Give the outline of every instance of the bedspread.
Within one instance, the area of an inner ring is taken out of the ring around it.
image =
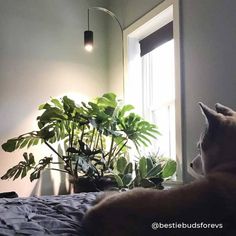
[[[78,194],[53,196],[47,196],[23,198],[15,198],[11,199],[5,198],[0,199],[0,236],[11,235],[26,235],[43,236],[45,235],[84,236],[81,225],[81,221],[85,213],[91,205],[92,202],[99,193],[82,193]]]

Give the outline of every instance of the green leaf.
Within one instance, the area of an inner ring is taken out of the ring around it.
[[[48,103],[46,103],[44,104],[39,105],[38,109],[40,110],[52,108],[51,107]]]
[[[34,157],[32,153],[30,153],[29,156],[29,164],[34,166],[35,164],[35,162]]]
[[[136,140],[132,140],[134,143],[136,141],[139,146],[141,142],[146,148],[148,145],[141,137],[137,137]]]
[[[58,99],[53,98],[52,100],[51,98],[51,102],[57,107],[61,109],[63,109],[63,105],[61,103]]]
[[[167,178],[172,176],[176,171],[176,161],[172,160],[168,160],[163,169],[162,176],[163,178]]]
[[[129,165],[126,165],[124,172],[124,174],[128,174],[133,172],[133,165],[130,161],[130,163],[127,164]]]
[[[2,144],[2,149],[7,152],[12,152],[16,150],[17,141],[19,140],[15,139],[9,139],[6,143]]]
[[[29,159],[28,161],[28,154],[25,152],[23,155],[24,158],[27,163],[28,163]]]
[[[134,109],[135,108],[131,105],[124,105],[121,109],[119,113],[119,116],[122,117],[126,114],[124,113],[126,113]]]
[[[147,164],[147,172],[150,172],[151,170],[154,166],[153,161],[152,162],[151,158],[146,158]]]
[[[38,118],[41,123],[48,123],[54,120],[65,120],[67,118],[66,114],[62,113],[64,112],[59,109],[60,108],[54,107],[52,107],[44,111],[44,113],[40,116]]]
[[[162,166],[163,165],[159,164],[155,166],[146,174],[148,175],[146,175],[148,178],[153,177],[157,177],[162,171]]]
[[[148,179],[153,182],[155,185],[159,185],[163,182],[163,178],[159,177],[155,177]]]
[[[116,99],[116,95],[113,93],[107,93],[102,96],[102,97],[106,98],[109,103],[107,103],[113,107],[116,107],[117,105]]]
[[[21,176],[21,179],[25,177],[27,174],[27,168],[26,165],[23,169]]]
[[[38,128],[41,129],[44,127],[45,123],[45,122],[38,121]],[[40,117],[37,118],[40,119]]]
[[[29,140],[27,147],[28,148],[33,145],[34,141],[33,137],[32,139]]]
[[[113,103],[113,101],[111,101],[108,99],[104,97],[100,97],[96,99],[98,100],[96,101],[98,106],[102,107],[100,108],[104,107],[102,108],[106,107],[110,107],[114,109],[114,108],[116,104]]]
[[[42,129],[38,132],[39,137],[45,140],[47,140],[53,137],[54,137],[55,133],[52,129],[52,131],[49,130],[49,127],[46,127]],[[29,144],[28,145],[29,147]]]
[[[122,156],[123,157],[120,157],[117,161],[117,170],[121,173],[123,174],[125,170],[125,168],[127,164],[127,162],[126,158]]]
[[[75,102],[71,99],[70,99],[66,96],[65,95],[62,99],[63,107],[65,111],[68,115],[72,115],[73,112],[76,107]]]
[[[22,168],[19,168],[15,175],[13,179],[13,181],[18,178],[21,174],[22,170]]]
[[[33,144],[31,145],[37,145],[39,141],[39,138],[34,138]]]
[[[140,183],[141,187],[148,188],[156,187],[155,186],[155,184],[151,181],[147,179],[141,179]]]
[[[7,171],[2,177],[1,175],[1,179],[4,180],[8,179],[13,177],[18,169],[17,166],[15,166],[13,167],[8,170]]]
[[[126,187],[130,185],[132,181],[133,180],[132,175],[130,172],[129,174],[125,174],[122,179],[122,180],[124,187]]]
[[[112,116],[115,110],[115,108],[109,106],[104,109],[104,113],[110,116]]]
[[[19,148],[21,149],[25,147],[28,143],[30,139],[29,138],[25,138],[25,139],[21,144]]]
[[[40,177],[40,172],[34,172],[30,174],[30,180],[31,182],[36,179],[39,179]]]
[[[120,175],[116,175],[114,172],[113,175],[114,173],[114,177],[117,183],[119,188],[122,188],[124,185],[122,179],[118,176]]]
[[[140,133],[139,136],[139,138],[143,140],[144,142],[147,141],[150,145],[151,143],[151,142],[149,138],[147,138],[144,134]],[[145,132],[144,131],[144,133],[145,133]]]
[[[141,178],[145,178],[147,174],[147,165],[146,158],[145,157],[141,157],[139,161],[139,170]]]
[[[14,148],[18,149],[21,145],[23,143],[24,139],[20,138],[17,138],[17,140],[16,147]]]

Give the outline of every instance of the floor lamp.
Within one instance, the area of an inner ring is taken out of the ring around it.
[[[101,11],[104,12],[112,17],[118,24],[121,31],[122,47],[122,63],[123,87],[123,98],[124,96],[124,45],[123,30],[122,26],[116,15],[114,13],[107,9],[102,7],[92,7],[88,8],[88,31],[87,29],[84,33],[84,46],[87,51],[91,52],[93,49],[93,31],[90,30],[90,11],[95,10]]]

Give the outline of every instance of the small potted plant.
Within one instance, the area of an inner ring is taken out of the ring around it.
[[[162,189],[164,188],[162,184],[164,180],[168,180],[175,174],[176,170],[176,161],[169,158],[165,158],[161,156],[152,155],[148,155],[147,157],[144,156],[137,159],[134,163],[129,161],[126,157],[121,157],[117,159],[115,167],[113,171],[114,176],[117,182],[118,187],[121,189],[127,188],[130,189],[137,187],[151,188]]]
[[[10,152],[27,147],[43,144],[47,146],[56,155],[41,158],[37,163],[32,153],[23,153],[24,159],[16,165],[9,169],[0,179],[11,179],[24,178],[29,172],[31,181],[40,178],[41,172],[47,168],[67,173],[74,184],[76,191],[97,191],[106,189],[106,187],[115,183],[112,172],[116,159],[127,154],[131,141],[137,149],[142,145],[148,145],[150,138],[155,138],[159,133],[157,127],[144,120],[138,115],[132,112],[133,106],[129,105],[122,105],[114,93],[108,93],[87,103],[82,102],[79,106],[71,99],[66,96],[60,99],[51,98],[51,101],[39,106],[39,110],[43,111],[41,115],[37,117],[38,127],[38,131],[32,131],[11,139],[2,145],[3,150]],[[63,153],[59,152],[55,147],[55,145],[63,142],[65,147]],[[62,168],[54,168],[53,165],[58,165]]]

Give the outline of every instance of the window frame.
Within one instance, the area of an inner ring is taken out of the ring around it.
[[[161,66],[153,62],[155,59],[162,60],[163,52],[163,48],[161,48],[162,45],[166,45],[168,44],[172,46],[164,46],[164,48],[169,47],[171,59],[171,63],[172,73],[174,73],[174,38],[164,43],[148,53],[142,56],[141,55],[142,65],[142,85],[143,89],[142,100],[143,98],[142,107],[142,116],[149,121],[157,125],[162,135],[158,137],[158,139],[154,141],[152,146],[150,150],[156,152],[158,149],[158,153],[167,157],[169,157],[175,160],[176,158],[176,138],[175,105],[175,81],[172,80],[175,79],[174,74],[168,76],[168,81],[171,88],[171,97],[163,102],[164,97],[160,97],[160,93],[165,90],[161,84],[167,77],[162,77],[165,76],[165,72],[162,74],[159,69],[155,69]],[[169,125],[165,124],[159,123],[158,118],[162,117],[163,120],[163,112],[161,116],[159,116],[158,109],[167,112],[168,108],[168,114],[165,118],[165,122],[168,120]],[[159,146],[158,144],[159,142],[163,143]],[[163,124],[165,128],[161,127]],[[154,73],[160,73],[159,75]],[[161,91],[157,88],[159,87]],[[168,144],[168,149],[167,146],[167,142]]]
[[[154,8],[142,17],[128,27],[123,31],[124,45],[124,101],[130,103],[137,107],[136,103],[137,104],[142,104],[142,99],[132,98],[132,94],[129,94],[129,91],[132,91],[132,87],[134,83],[138,84],[142,84],[142,65],[141,61],[140,52],[139,41],[173,20],[173,36],[174,42],[175,64],[175,110],[176,132],[176,158],[177,164],[176,183],[183,183],[183,162],[182,129],[183,127],[182,122],[181,91],[181,85],[180,54],[180,29],[179,25],[180,20],[179,13],[179,0],[166,0]],[[137,87],[136,90],[141,92],[141,88]],[[137,109],[136,112],[141,113],[143,112]]]

